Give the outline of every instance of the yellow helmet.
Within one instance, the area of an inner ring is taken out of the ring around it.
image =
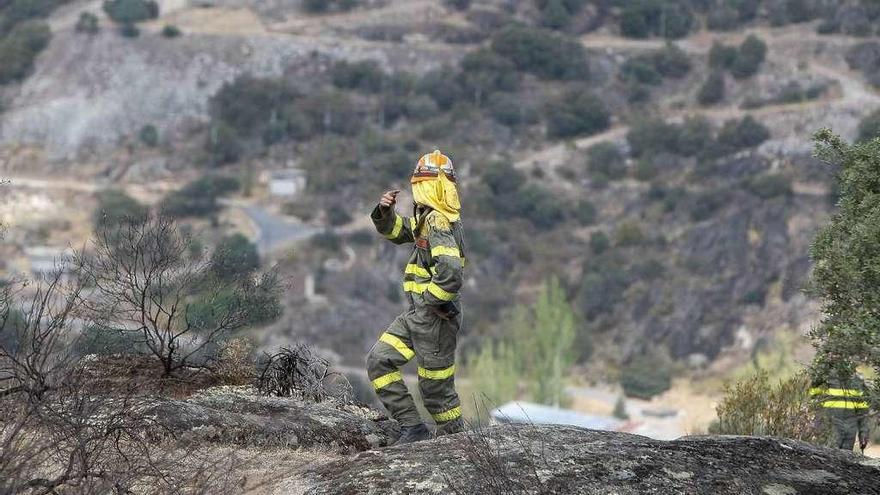
[[[433,152],[422,156],[417,163],[411,178],[411,183],[414,184],[421,181],[436,179],[441,171],[450,181],[455,182],[455,175],[452,160],[447,156],[441,153],[440,150],[434,150]]]

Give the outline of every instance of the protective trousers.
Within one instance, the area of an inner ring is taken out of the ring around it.
[[[403,426],[413,426],[422,422],[414,401],[404,382],[401,367],[414,358],[417,360],[419,388],[423,404],[439,427],[461,417],[460,401],[454,386],[455,358],[456,341],[461,322],[460,314],[448,320],[437,315],[430,307],[416,302],[406,312],[398,316],[379,338],[367,357],[367,369],[369,378],[381,401],[393,418]]]

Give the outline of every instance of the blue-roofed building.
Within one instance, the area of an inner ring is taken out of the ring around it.
[[[618,431],[627,423],[612,417],[600,416],[586,414],[567,409],[520,401],[514,401],[503,405],[490,411],[490,418],[499,423],[520,423],[570,425],[597,430]]]

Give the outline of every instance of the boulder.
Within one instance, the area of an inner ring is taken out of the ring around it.
[[[203,442],[249,446],[296,448],[327,447],[345,454],[388,445],[390,438],[396,438],[396,423],[366,406],[329,399],[318,403],[283,397],[267,397],[258,395],[252,387],[239,387],[223,386],[205,389],[185,399],[162,397],[144,399],[143,412],[156,425],[147,433],[153,436],[172,436],[190,442]]]
[[[685,437],[672,441],[660,441],[625,433],[603,432],[565,426],[500,425],[408,445],[361,453],[351,458],[310,468],[304,475],[308,483],[307,494],[381,494],[385,495],[478,493],[483,494],[710,494],[714,495],[767,494],[877,494],[880,486],[880,468],[851,453],[823,448],[796,441],[771,438],[720,436]]]

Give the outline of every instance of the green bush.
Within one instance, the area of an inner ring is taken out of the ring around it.
[[[100,29],[99,24],[99,20],[97,16],[89,12],[82,12],[79,17],[74,30],[79,33],[94,34],[98,33]]]
[[[665,0],[632,0],[625,3],[619,18],[619,28],[623,36],[634,38],[646,38],[652,36],[659,36],[671,39],[681,38],[687,35],[694,24],[694,19],[688,4]]]
[[[154,147],[158,145],[159,140],[159,136],[157,128],[151,124],[147,124],[141,128],[139,134],[139,138],[142,143],[150,147]]]
[[[124,37],[129,38],[135,38],[139,37],[140,33],[139,28],[135,24],[131,23],[127,23],[122,25],[119,29],[119,33]]]
[[[746,182],[746,189],[753,194],[763,199],[771,199],[777,197],[787,197],[793,194],[791,179],[783,175],[774,173],[768,173],[754,176]]]
[[[629,285],[626,273],[619,259],[606,255],[598,257],[585,268],[578,294],[578,305],[584,317],[589,320],[613,312],[615,306],[623,300],[623,294]]]
[[[418,92],[431,97],[440,109],[447,110],[464,98],[464,90],[461,79],[457,73],[449,67],[442,68],[427,72],[419,81],[418,86]]]
[[[461,75],[462,79],[461,83],[465,92],[472,96],[475,104],[479,105],[495,92],[512,92],[516,90],[520,81],[514,65],[510,60],[488,49],[480,49],[466,54],[460,63]]]
[[[680,133],[680,129],[676,126],[659,119],[653,119],[649,118],[640,120],[632,126],[627,135],[627,139],[633,156],[639,157],[645,154],[655,153],[660,151],[675,152]]]
[[[769,130],[751,116],[746,116],[742,120],[738,121],[733,120],[725,122],[718,134],[717,140],[721,149],[726,152],[731,152],[749,148],[757,147],[770,137]]]
[[[629,58],[621,67],[621,74],[625,80],[636,81],[643,84],[656,85],[660,84],[664,78],[680,78],[686,75],[691,69],[691,62],[685,53],[675,45],[668,43],[664,48]]]
[[[739,48],[736,59],[730,69],[733,76],[739,79],[747,78],[757,73],[765,59],[768,45],[759,38],[753,35],[749,35]]]
[[[30,20],[45,18],[55,9],[69,0],[4,0],[0,2],[0,37],[6,34],[17,25]]]
[[[218,122],[211,127],[206,146],[212,165],[222,165],[236,162],[240,158],[243,148],[240,136],[235,128],[223,122]]]
[[[706,220],[714,216],[717,211],[727,204],[728,198],[724,191],[716,190],[703,191],[689,197],[688,203],[690,216],[692,220],[698,222]]]
[[[608,128],[610,124],[610,114],[600,99],[585,90],[573,90],[568,92],[561,98],[552,102],[548,107],[548,123],[547,132],[550,137],[561,138],[594,134]]]
[[[697,96],[697,100],[700,105],[707,106],[716,104],[720,102],[724,99],[725,91],[725,83],[723,73],[719,71],[712,71],[701,87]]]
[[[667,150],[683,156],[698,156],[702,154],[713,146],[712,126],[708,120],[699,116],[694,116],[686,119],[681,125],[677,126],[677,139],[671,144],[672,148]]]
[[[626,396],[647,400],[670,389],[672,376],[671,366],[666,360],[652,355],[643,355],[631,359],[622,366],[620,374],[621,385]]]
[[[51,33],[48,25],[40,22],[28,22],[18,25],[4,38],[0,42],[0,85],[22,80],[31,72],[37,55],[47,46],[51,38]]]
[[[220,279],[231,280],[252,275],[260,266],[260,261],[256,246],[241,234],[237,233],[220,239],[212,255],[210,265],[212,273]]]
[[[860,122],[858,128],[858,141],[868,141],[880,137],[880,110],[877,110],[864,117]]]
[[[182,35],[182,31],[176,26],[172,25],[165,25],[161,32],[162,36],[169,39],[174,38],[180,37]]]
[[[492,50],[498,54],[509,59],[519,71],[532,73],[544,79],[586,79],[589,74],[586,52],[583,46],[577,39],[569,38],[551,31],[517,25],[512,25],[501,30],[493,35],[491,43]]]
[[[810,379],[807,373],[801,373],[793,377],[772,384],[766,371],[761,371],[732,385],[728,383],[724,389],[724,397],[715,408],[719,420],[709,428],[709,433],[727,435],[771,436],[805,441],[823,445],[827,442],[830,430],[826,416],[816,406],[809,396]]]
[[[98,201],[98,205],[93,215],[93,224],[96,231],[102,231],[139,223],[145,220],[148,212],[147,208],[123,191],[117,190],[107,190],[99,193],[97,197]]]
[[[136,23],[157,18],[159,14],[159,7],[158,3],[152,0],[105,0],[103,4],[103,9],[112,20],[123,25]]]
[[[161,202],[160,209],[166,214],[176,217],[202,217],[211,215],[219,211],[220,206],[216,199],[222,196],[227,195],[239,189],[238,180],[228,177],[210,176],[204,176],[189,183],[179,190],[169,193]]]
[[[374,93],[379,92],[382,88],[386,77],[384,72],[376,61],[372,60],[368,60],[355,62],[348,62],[343,60],[335,63],[331,70],[331,78],[334,85],[339,88],[349,89],[353,89],[365,92]]]
[[[623,178],[626,174],[626,170],[623,153],[618,146],[610,142],[602,142],[592,146],[586,150],[587,162],[589,168],[590,174],[594,177],[604,178],[610,180],[618,180]]]
[[[596,255],[599,255],[605,252],[610,247],[611,243],[610,238],[603,231],[598,231],[591,234],[589,243],[591,251]]]
[[[626,221],[619,225],[615,233],[615,245],[623,247],[639,245],[645,241],[645,235],[640,225],[634,221]]]
[[[730,69],[734,64],[737,58],[738,52],[737,48],[733,46],[728,46],[716,40],[712,45],[709,52],[709,63],[710,67],[718,69]]]
[[[522,101],[522,97],[515,93],[495,93],[490,97],[488,107],[489,113],[493,119],[502,124],[513,127],[521,125],[526,125],[536,123],[539,118],[538,113],[534,107]]]
[[[626,60],[621,67],[621,75],[624,80],[634,81],[642,84],[655,85],[661,84],[663,79],[662,76],[652,62],[650,57],[646,55],[637,55]]]
[[[598,214],[596,207],[592,202],[586,199],[580,199],[576,207],[575,216],[578,222],[582,225],[593,225],[596,221]]]

